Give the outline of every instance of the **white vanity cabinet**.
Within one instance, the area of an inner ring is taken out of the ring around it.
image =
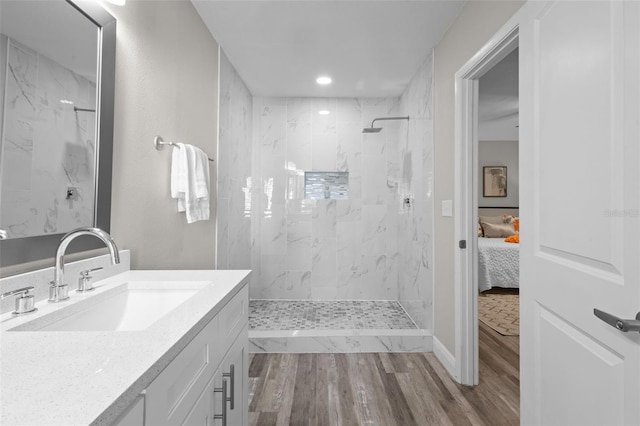
[[[145,392],[144,425],[149,426],[178,425],[224,425],[219,415],[223,414],[221,386],[224,378],[227,382],[228,401],[224,402],[226,406],[226,426],[245,426],[248,422],[248,364],[248,287],[246,283],[240,290],[205,327],[171,362],[154,380],[147,388]],[[231,391],[232,387],[234,406],[231,410]],[[233,374],[229,374],[233,366]]]
[[[248,355],[247,351],[248,345],[248,330],[246,326],[240,333],[217,370],[213,378],[206,387],[184,421],[176,424],[186,425],[211,426],[243,426],[248,424],[248,378],[246,373],[248,369]],[[223,394],[227,399],[224,405]]]
[[[248,328],[246,325],[242,330],[226,355],[214,377],[214,401],[215,421],[212,426],[225,426],[221,418],[226,416],[226,426],[239,426],[248,424]],[[223,390],[226,385],[226,390],[227,402],[226,407],[223,407]]]
[[[214,398],[213,400],[214,392],[214,378],[208,384],[202,393],[190,412],[185,419],[178,424],[185,425],[211,426],[213,424]]]

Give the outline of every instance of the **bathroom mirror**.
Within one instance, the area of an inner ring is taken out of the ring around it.
[[[57,244],[65,233],[78,227],[93,226],[109,231],[110,216],[116,21],[98,2],[87,0],[1,0],[0,8],[0,229],[6,232],[6,239],[0,240],[0,268],[54,257]],[[76,252],[101,247],[96,240],[79,241],[69,248]]]

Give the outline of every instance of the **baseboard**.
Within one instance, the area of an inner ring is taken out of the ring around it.
[[[458,371],[456,371],[456,362],[455,358],[446,348],[439,340],[435,335],[433,338],[433,345],[434,353],[438,359],[447,371],[456,382],[460,382],[460,375]]]

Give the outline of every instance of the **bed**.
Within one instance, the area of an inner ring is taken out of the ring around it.
[[[478,286],[480,292],[488,290],[494,287],[511,288],[519,288],[519,244],[505,242],[503,238],[490,238],[478,237]]]

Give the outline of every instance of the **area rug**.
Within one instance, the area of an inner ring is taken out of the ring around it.
[[[509,336],[515,336],[519,335],[519,295],[515,294],[480,294],[478,299],[479,303],[478,309],[479,313],[479,320],[487,325],[502,335]]]

